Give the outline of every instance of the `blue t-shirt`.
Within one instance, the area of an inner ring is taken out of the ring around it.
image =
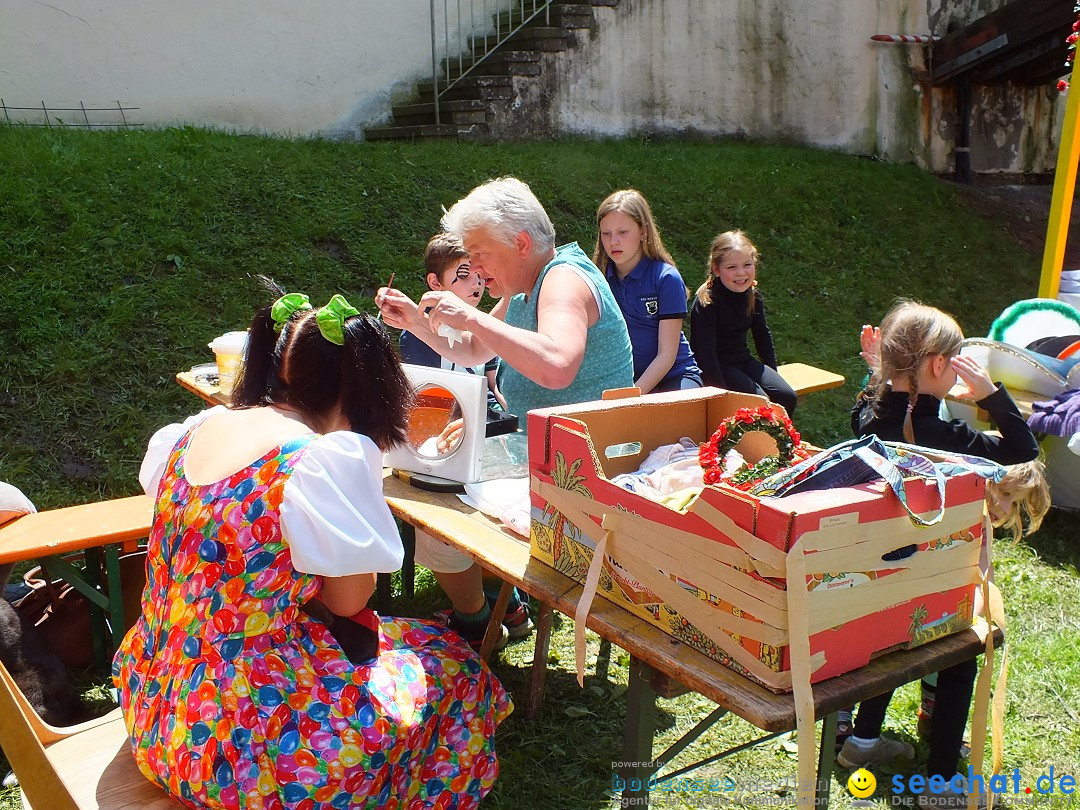
[[[661,260],[643,256],[638,265],[620,280],[613,263],[609,261],[606,274],[611,291],[623,314],[632,344],[634,377],[638,380],[658,354],[659,321],[669,319],[683,319],[687,312],[687,296],[685,284],[678,270]],[[688,372],[701,375],[685,335],[680,332],[679,346],[672,366],[661,382],[682,378]]]
[[[538,330],[538,299],[541,287],[549,271],[555,266],[568,265],[583,278],[594,292],[600,313],[600,319],[588,329],[584,357],[573,382],[565,389],[546,389],[506,363],[499,363],[498,384],[511,413],[518,415],[523,430],[527,429],[526,413],[530,410],[599,400],[605,390],[632,386],[632,355],[630,342],[624,320],[600,272],[576,243],[556,247],[555,256],[541,272],[528,295],[519,294],[512,297],[505,316],[505,322],[512,326],[534,332]]]
[[[423,341],[407,331],[402,331],[399,341],[399,348],[402,361],[410,364],[474,374],[483,374],[489,370],[497,370],[498,364],[498,358],[493,358],[485,365],[479,365],[471,367],[456,364],[442,357],[438,352]],[[489,408],[502,409],[493,392],[489,387],[487,391],[487,404]]]

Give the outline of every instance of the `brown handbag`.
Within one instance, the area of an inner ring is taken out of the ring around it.
[[[94,666],[90,601],[71,585],[60,579],[49,580],[40,566],[27,571],[23,576],[23,582],[32,591],[13,605],[18,613],[33,625],[38,632],[54,650],[68,669],[85,669]],[[146,551],[141,550],[120,556],[121,585],[125,624],[124,632],[134,623],[141,610],[141,598],[146,579]],[[103,576],[104,587],[107,593],[107,579]]]

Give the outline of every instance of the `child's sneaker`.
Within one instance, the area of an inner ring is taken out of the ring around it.
[[[509,639],[521,639],[526,637],[534,630],[535,626],[530,616],[528,605],[521,603],[515,611],[506,614],[503,620],[503,624],[507,631]]]
[[[486,630],[486,626],[480,630],[479,634],[462,628],[454,615],[454,610],[451,608],[435,612],[435,617],[437,622],[446,626],[458,633],[475,651],[479,652],[482,646]],[[500,635],[493,648],[493,653],[505,648],[509,640],[510,635],[505,625],[500,625]]]
[[[912,745],[906,742],[879,737],[871,747],[860,748],[851,737],[845,742],[837,757],[839,764],[845,768],[858,768],[876,764],[888,764],[898,757],[913,759],[915,753]]]

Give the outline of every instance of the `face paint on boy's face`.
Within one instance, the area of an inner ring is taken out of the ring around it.
[[[468,261],[464,261],[453,271],[454,275],[449,279],[450,283],[449,288],[459,297],[475,305],[482,296],[484,288],[484,282],[478,273],[473,271]]]

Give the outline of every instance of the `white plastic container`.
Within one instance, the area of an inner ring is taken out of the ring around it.
[[[236,377],[245,351],[248,335],[247,331],[232,331],[218,337],[208,344],[215,354],[219,377],[219,389],[224,396],[231,396]]]

